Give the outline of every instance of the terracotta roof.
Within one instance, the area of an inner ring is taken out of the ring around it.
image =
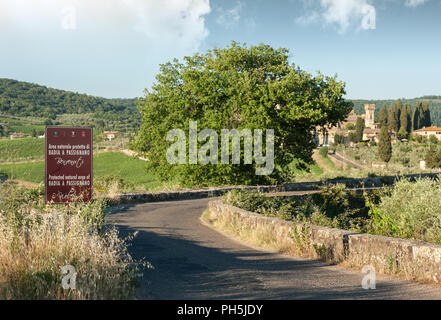
[[[414,131],[417,132],[428,132],[441,131],[441,128],[435,127],[436,126],[433,126],[429,127],[424,127],[420,129]]]

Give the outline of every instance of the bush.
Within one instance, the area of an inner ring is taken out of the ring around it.
[[[425,156],[426,167],[430,169],[437,168],[441,168],[441,149],[437,149],[433,147],[431,147],[427,152]]]
[[[265,216],[275,217],[286,220],[312,224],[326,227],[347,229],[357,231],[365,231],[368,220],[368,211],[365,205],[365,201],[363,196],[357,195],[353,192],[347,191],[345,186],[341,184],[335,185],[327,185],[322,187],[319,193],[314,194],[302,197],[274,197],[266,196],[258,192],[240,191],[236,190],[228,193],[223,197],[226,203],[243,209],[249,211],[258,213]]]
[[[328,157],[329,149],[326,147],[322,147],[319,151],[319,155],[325,158]]]
[[[411,182],[407,179],[403,179],[397,182],[395,186],[382,192],[378,205],[368,201],[367,205],[370,209],[371,222],[369,232],[375,234],[394,237],[407,238],[441,244],[441,184],[439,180],[419,179],[415,182]]]
[[[335,145],[344,144],[345,140],[345,137],[343,135],[335,134],[334,137],[334,143]]]
[[[430,135],[429,140],[430,143],[434,144],[438,144],[439,142],[439,141],[434,135]]]
[[[319,210],[326,216],[330,218],[333,218],[345,212],[349,207],[349,199],[348,194],[346,191],[346,186],[342,184],[335,185],[325,185],[320,188],[320,193],[314,195],[315,201],[319,206]]]

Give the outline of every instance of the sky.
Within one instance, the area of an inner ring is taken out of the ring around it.
[[[338,75],[338,79],[346,83],[347,99],[391,99],[419,97],[425,95],[441,95],[441,0],[0,0],[0,78],[9,78],[36,83],[50,87],[110,98],[130,98],[143,96],[145,88],[151,88],[160,65],[170,60],[229,45],[232,40],[250,45],[265,43],[277,48],[282,47],[289,49],[291,63],[311,73],[321,72],[327,75]]]

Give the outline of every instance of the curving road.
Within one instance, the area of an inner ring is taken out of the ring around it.
[[[355,169],[363,169],[361,165],[359,165],[352,161],[349,161],[345,159],[337,154],[333,154],[329,153],[328,156],[335,159],[340,162],[351,166]]]
[[[360,286],[364,275],[359,271],[349,271],[336,266],[330,266],[324,263],[286,256],[249,247],[219,233],[202,224],[199,219],[202,213],[207,208],[208,199],[143,204],[119,207],[117,212],[108,215],[108,222],[116,225],[124,236],[139,230],[138,236],[131,243],[130,251],[135,258],[144,258],[153,264],[155,269],[145,270],[138,293],[138,299],[162,299],[166,300],[177,299],[441,299],[441,287],[430,286],[396,280],[386,277],[377,277],[377,290],[365,290]]]

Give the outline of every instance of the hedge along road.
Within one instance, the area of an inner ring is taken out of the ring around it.
[[[123,237],[137,231],[138,235],[131,241],[130,251],[134,258],[139,259],[144,258],[156,268],[144,271],[137,294],[137,299],[159,299],[163,300],[180,299],[441,299],[441,287],[413,283],[377,275],[376,290],[364,290],[361,285],[364,274],[359,271],[346,270],[337,266],[331,266],[321,262],[302,259],[252,248],[223,235],[202,224],[199,217],[207,207],[209,199],[201,199],[126,205],[118,208],[117,212],[108,216],[108,222],[115,224]]]

